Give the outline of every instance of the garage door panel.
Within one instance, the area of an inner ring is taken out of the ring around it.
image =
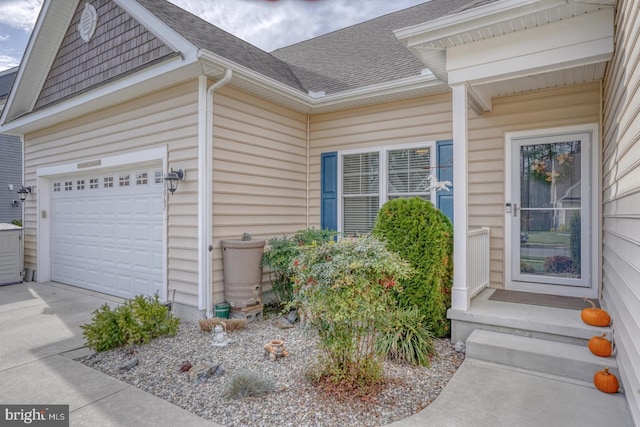
[[[151,295],[163,289],[164,199],[163,184],[143,180],[126,180],[127,175],[139,178],[143,176],[139,171],[136,176],[132,172],[106,173],[91,175],[52,179],[51,218],[52,265],[51,276],[53,280],[127,298],[140,294]]]

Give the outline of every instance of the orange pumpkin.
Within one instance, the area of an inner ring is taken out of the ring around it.
[[[583,309],[581,313],[581,319],[587,324],[594,326],[607,326],[611,323],[611,319],[609,315],[605,309],[597,308],[593,302],[585,297],[583,297],[583,301],[591,303],[592,307]]]
[[[595,336],[590,339],[588,343],[588,348],[594,355],[602,357],[607,357],[611,355],[612,351],[612,345],[610,341],[605,338],[607,334],[605,333],[600,336]]]
[[[608,371],[609,368],[605,367],[603,371],[598,371],[594,376],[594,384],[597,389],[603,392],[608,393],[617,393],[619,386],[618,380],[616,376]]]

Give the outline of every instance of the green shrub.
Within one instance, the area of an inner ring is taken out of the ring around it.
[[[413,365],[429,367],[430,355],[437,354],[433,345],[434,336],[427,327],[424,321],[424,315],[415,307],[407,309],[400,309],[393,312],[390,317],[391,328],[385,333],[380,335],[376,341],[378,347],[380,352],[386,355],[388,359],[400,362],[408,363]]]
[[[381,334],[386,334],[390,327],[389,314],[397,307],[391,291],[398,286],[396,281],[407,277],[411,270],[408,264],[395,254],[388,251],[383,243],[370,236],[348,238],[303,247],[293,264],[295,273],[294,300],[308,322],[318,329],[320,344],[323,354],[320,361],[318,378],[341,384],[351,389],[375,384],[382,376],[382,359],[384,355],[376,345],[376,339]]]
[[[400,282],[404,291],[395,295],[402,308],[417,307],[424,316],[426,324],[430,331],[437,336],[446,336],[449,332],[449,322],[446,318],[446,311],[450,307],[453,270],[453,229],[450,221],[442,212],[434,207],[431,202],[416,197],[407,199],[395,199],[385,203],[378,213],[372,234],[386,243],[388,249],[397,253],[414,268],[415,272],[410,278],[404,279]]]
[[[23,224],[21,220],[16,219],[11,221],[11,224],[21,227],[23,226]]]
[[[152,298],[139,295],[112,310],[106,303],[95,311],[91,322],[80,326],[83,330],[87,346],[97,351],[106,351],[122,345],[128,345],[138,343],[148,343],[151,339],[165,335],[175,335],[180,321],[170,314],[167,307],[159,301],[157,294]]]
[[[280,237],[275,237],[267,241],[267,247],[262,258],[261,265],[269,268],[272,288],[278,304],[289,303],[292,299],[292,273],[291,269],[293,259],[298,255],[300,246],[319,244],[333,239],[337,233],[328,229],[320,230],[313,228],[309,229],[301,230],[291,237],[284,236]]]

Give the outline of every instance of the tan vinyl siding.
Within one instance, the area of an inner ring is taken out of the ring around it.
[[[505,133],[509,132],[549,128],[582,124],[599,123],[600,83],[592,83],[581,85],[526,93],[494,99],[492,111],[479,116],[470,111],[469,118],[469,196],[469,224],[470,228],[483,227],[491,227],[491,287],[504,287],[504,261],[505,257],[504,232],[504,216],[506,164],[505,157]]]
[[[430,97],[416,98],[406,101],[396,102],[325,114],[310,116],[310,139],[311,143],[310,158],[310,221],[313,226],[320,227],[320,153],[352,149],[369,148],[398,144],[407,144],[450,139],[452,134],[451,121],[451,103],[449,94],[444,94]]]
[[[599,82],[558,89],[534,92],[495,99],[493,111],[479,116],[469,112],[469,224],[470,228],[491,227],[491,286],[500,288],[504,286],[504,211],[505,147],[504,136],[506,132],[581,124],[598,122],[599,100]],[[310,198],[311,225],[320,225],[320,153],[351,149],[452,139],[451,98],[449,94],[433,96],[339,112],[312,116],[310,120],[311,151],[310,172],[311,193]]]
[[[193,81],[151,94],[126,103],[72,120],[25,136],[25,184],[34,186],[35,196],[25,203],[25,265],[35,269],[36,259],[36,201],[37,197],[36,174],[37,168],[84,161],[157,147],[168,147],[168,161],[170,167],[187,169],[187,175],[178,192],[168,198],[168,289],[171,296],[176,288],[175,301],[197,307],[198,276],[197,245],[197,83]]]
[[[307,213],[306,209],[307,191],[306,115],[291,111],[228,87],[223,87],[214,97],[213,202],[213,267],[214,301],[221,301],[223,291],[222,253],[219,240],[240,238],[244,232],[250,233],[254,239],[268,239],[275,236],[290,235],[307,227]],[[264,291],[268,290],[266,275]]]
[[[640,365],[640,59],[640,9],[637,1],[621,0],[618,4],[616,19],[616,51],[607,69],[604,87],[604,127],[605,131],[603,153],[603,296],[606,306],[612,314],[618,360],[622,383],[635,424],[640,424]]]

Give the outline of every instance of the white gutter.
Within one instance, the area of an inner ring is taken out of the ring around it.
[[[269,92],[276,93],[281,97],[297,103],[309,110],[316,108],[337,105],[346,102],[359,100],[374,96],[379,96],[394,93],[400,91],[407,91],[445,85],[438,77],[429,72],[396,80],[356,88],[322,96],[317,95],[321,92],[316,92],[311,95],[294,88],[227,59],[217,54],[201,49],[196,56],[199,60],[216,68],[233,69],[236,75],[236,85],[240,82],[244,82]]]
[[[208,78],[204,76],[199,76],[199,110],[198,167],[198,232],[199,309],[206,308],[206,318],[213,317],[214,309],[212,273],[212,259],[211,255],[213,239],[213,186],[212,182],[213,158],[213,108],[214,92],[231,80],[232,74],[231,69],[227,69],[223,78],[218,81],[207,89],[206,88]]]

